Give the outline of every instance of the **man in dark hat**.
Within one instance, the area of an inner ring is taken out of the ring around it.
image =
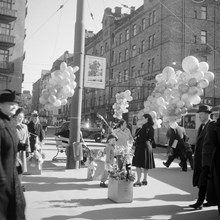
[[[202,162],[203,170],[208,170],[209,172],[209,177],[207,191],[207,203],[203,204],[205,206],[218,206],[219,216],[220,214],[220,111],[219,111],[217,120],[210,123],[208,128],[207,131],[206,137],[202,154]]]
[[[189,205],[191,208],[198,209],[202,209],[204,200],[205,200],[207,189],[207,178],[208,174],[207,170],[202,169],[202,153],[204,145],[204,142],[207,131],[208,126],[211,121],[210,116],[211,112],[211,108],[207,105],[201,105],[198,110],[199,116],[201,123],[201,124],[198,130],[196,141],[194,156],[194,163],[193,182],[193,186],[196,187],[196,185],[199,189],[198,196],[198,198],[195,204]]]
[[[18,142],[15,125],[11,118],[15,113],[18,107],[18,104],[20,100],[18,94],[14,91],[8,90],[4,90],[0,95],[0,202],[0,220],[25,220],[25,201],[23,191],[20,182],[18,178],[18,174],[16,168],[16,158]]]

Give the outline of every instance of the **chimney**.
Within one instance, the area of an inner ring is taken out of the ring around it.
[[[134,12],[135,11],[135,7],[133,6],[131,6],[130,9],[130,14]]]
[[[117,17],[121,17],[121,7],[115,7],[115,16]]]

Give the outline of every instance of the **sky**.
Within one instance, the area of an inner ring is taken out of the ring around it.
[[[74,33],[76,17],[76,8],[77,0],[28,0],[28,13],[25,21],[26,35],[24,45],[24,49],[26,56],[23,65],[24,81],[22,85],[22,90],[28,90],[32,91],[32,85],[40,78],[42,70],[51,70],[54,61],[62,55],[67,50],[71,53],[73,53],[74,41]],[[115,7],[122,7],[122,13],[130,13],[130,9],[122,6],[125,5],[129,7],[134,6],[136,9],[143,5],[144,0],[84,0],[85,10],[85,19],[84,21],[85,29],[92,31],[96,33],[101,30],[102,26],[101,22],[103,17],[104,9],[108,7],[112,8],[113,13]],[[93,19],[90,14],[92,13]],[[63,7],[59,6],[63,5]]]

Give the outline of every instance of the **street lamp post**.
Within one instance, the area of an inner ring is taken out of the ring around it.
[[[74,142],[80,142],[80,132],[81,120],[82,100],[83,78],[83,73],[84,55],[85,39],[84,16],[84,0],[77,0],[76,20],[75,27],[74,53],[74,58],[73,65],[75,66],[79,66],[79,71],[76,75],[76,79],[77,85],[75,92],[71,100],[71,106],[70,129],[70,133],[69,146],[67,154],[67,161],[66,168],[69,169],[75,169],[79,168],[80,164],[80,160],[75,160],[74,154],[73,147],[72,148]]]

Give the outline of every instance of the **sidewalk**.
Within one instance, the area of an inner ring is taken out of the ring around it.
[[[87,168],[73,169],[67,170],[65,160],[61,160],[54,162],[50,161],[56,153],[55,143],[54,139],[49,138],[45,140],[43,151],[46,155],[46,159],[44,163],[43,170],[41,175],[36,175],[24,176],[23,181],[25,182],[26,190],[25,195],[27,204],[26,215],[28,220],[69,220],[73,219],[82,220],[107,220],[114,219],[127,220],[131,219],[172,220],[209,220],[207,219],[215,220],[219,219],[217,207],[204,208],[203,210],[193,211],[187,206],[194,202],[197,196],[198,189],[192,187],[192,172],[189,167],[188,172],[182,172],[178,166],[178,161],[174,162],[169,169],[163,167],[162,163],[166,158],[166,153],[164,148],[157,148],[154,150],[155,154],[156,169],[150,170],[147,186],[135,187],[133,193],[133,203],[115,203],[107,199],[107,188],[99,188],[99,181],[90,181],[86,180]]]

